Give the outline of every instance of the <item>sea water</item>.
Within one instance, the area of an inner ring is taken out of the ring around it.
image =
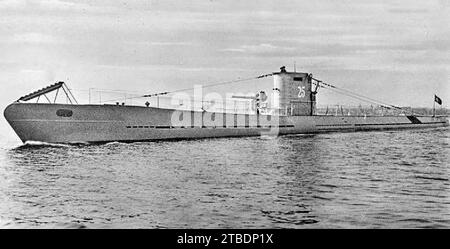
[[[450,228],[450,128],[433,129],[344,133],[271,137],[228,138],[151,142],[61,145],[35,142],[22,145],[18,142],[0,141],[0,228]]]

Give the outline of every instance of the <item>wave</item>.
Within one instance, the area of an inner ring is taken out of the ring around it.
[[[70,145],[89,145],[92,143],[80,141],[76,141],[74,142],[69,142]]]
[[[94,143],[78,141],[66,143],[54,143],[39,141],[26,141],[26,142],[16,147],[17,148],[29,148],[36,147],[34,148],[43,147],[72,147],[76,146],[95,145],[102,145],[100,144],[107,145],[114,145],[123,144],[122,142],[114,141],[115,142],[101,143]]]
[[[434,177],[420,176],[415,176],[415,178],[430,180],[446,181],[449,181],[449,179],[445,178],[438,177]]]
[[[19,146],[20,147],[33,147],[35,146],[40,147],[44,146],[57,147],[70,147],[70,145],[69,144],[55,143],[51,143],[39,141],[26,141],[25,143]]]
[[[262,135],[258,138],[265,140],[271,140],[276,139],[279,137],[275,135]]]
[[[112,141],[114,142],[109,142],[104,145],[114,145],[121,144],[123,143],[116,141]]]

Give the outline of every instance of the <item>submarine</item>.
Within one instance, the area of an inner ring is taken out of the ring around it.
[[[217,110],[205,108],[184,108],[149,106],[148,101],[145,105],[103,104],[79,104],[65,83],[59,82],[21,97],[7,107],[4,111],[5,118],[22,142],[35,141],[54,143],[100,143],[116,141],[125,142],[177,139],[189,139],[273,135],[273,136],[293,134],[314,134],[330,132],[344,132],[409,129],[446,127],[450,124],[446,116],[428,115],[420,115],[393,105],[381,105],[385,108],[395,110],[396,114],[377,115],[364,112],[357,114],[340,114],[318,113],[316,106],[316,96],[320,88],[338,89],[338,87],[314,78],[311,73],[297,72],[288,72],[284,66],[279,71],[255,77],[255,79],[273,77],[272,100],[262,90],[251,96],[235,96],[233,97],[248,99],[250,108],[248,112],[239,112],[235,110]],[[60,94],[64,94],[68,100],[67,103],[57,103],[51,100],[50,93]],[[141,95],[143,98],[170,94],[171,92]]]

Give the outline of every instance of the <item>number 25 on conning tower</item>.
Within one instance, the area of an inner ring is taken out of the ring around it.
[[[305,86],[299,86],[298,88],[299,90],[298,97],[301,98],[305,97]]]

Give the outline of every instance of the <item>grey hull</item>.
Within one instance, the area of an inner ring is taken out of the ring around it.
[[[360,131],[394,129],[432,128],[448,126],[450,122],[444,117],[412,116],[278,116],[243,114],[233,114],[186,111],[147,107],[107,105],[81,105],[26,103],[14,103],[5,108],[4,115],[6,119],[22,141],[39,141],[55,143],[96,142],[121,141],[137,141],[171,139],[226,137],[294,134],[311,133]]]

